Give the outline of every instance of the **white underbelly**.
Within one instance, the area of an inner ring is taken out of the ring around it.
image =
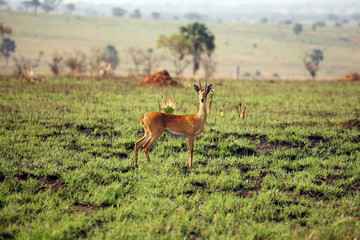
[[[165,132],[170,134],[176,136],[186,137],[187,135],[183,133],[170,130],[171,129],[166,128],[165,131]]]
[[[202,133],[203,129],[199,129],[199,130],[195,132],[195,136],[200,135],[198,134]]]

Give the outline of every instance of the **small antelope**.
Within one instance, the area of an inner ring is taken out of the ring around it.
[[[207,114],[206,107],[206,99],[208,94],[212,88],[212,84],[207,87],[207,82],[203,91],[201,88],[201,84],[199,80],[200,87],[194,84],[194,88],[198,93],[200,102],[199,111],[197,114],[189,115],[175,115],[158,112],[151,113],[147,114],[142,118],[141,122],[144,127],[145,134],[139,141],[135,143],[135,151],[134,164],[137,169],[138,165],[137,163],[138,157],[138,151],[141,146],[143,146],[148,163],[150,163],[150,159],[148,151],[150,146],[161,136],[163,132],[166,132],[173,135],[178,136],[188,137],[189,140],[190,156],[189,168],[192,169],[193,152],[194,140],[196,136],[203,132],[206,121]]]

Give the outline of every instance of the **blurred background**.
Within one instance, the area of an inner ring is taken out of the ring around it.
[[[1,44],[0,70],[2,74],[27,74],[30,70],[33,74],[63,76],[143,76],[165,68],[172,76],[185,77],[247,79],[267,79],[300,80],[313,79],[330,80],[339,79],[349,73],[360,72],[360,0],[278,1],[259,0],[247,1],[183,0],[173,1],[157,0],[117,1],[33,0],[29,1],[7,0],[0,0]]]

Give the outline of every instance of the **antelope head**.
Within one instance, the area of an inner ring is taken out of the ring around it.
[[[204,89],[201,89],[201,83],[199,80],[199,86],[195,85],[194,86],[195,92],[196,90],[199,94],[199,98],[202,104],[203,103],[206,101],[206,98],[208,94],[211,90],[212,89],[212,85],[211,83],[208,87],[207,85],[207,81],[206,80],[206,84]]]

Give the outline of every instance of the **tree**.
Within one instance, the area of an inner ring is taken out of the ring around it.
[[[319,27],[326,27],[326,23],[323,21],[318,21],[313,24]]]
[[[39,0],[33,0],[29,2],[31,3],[30,4],[34,9],[34,13],[37,14],[37,10],[38,8],[41,4]]]
[[[31,7],[32,7],[31,2],[32,1],[22,1],[21,3],[27,12]]]
[[[262,17],[261,19],[261,23],[262,23],[266,24],[268,21],[269,20],[265,17]]]
[[[127,11],[119,7],[115,7],[117,8],[113,8],[112,11],[112,15],[114,16],[123,17],[127,12]]]
[[[71,13],[76,9],[74,8],[76,8],[74,3],[69,3],[67,5],[66,3],[66,8],[70,14]]]
[[[160,16],[160,13],[158,12],[152,12],[151,14],[153,19],[158,20]]]
[[[105,46],[107,47],[103,50],[103,55],[102,60],[106,62],[108,64],[110,64],[111,69],[114,70],[115,70],[118,65],[119,65],[119,61],[118,52],[114,46],[109,44],[109,45]]]
[[[317,26],[316,23],[313,23],[312,26],[312,31],[316,31]]]
[[[12,33],[12,29],[10,27],[6,27],[1,21],[0,24],[0,34],[2,42],[4,41],[5,34],[11,35]]]
[[[296,23],[293,28],[293,31],[297,36],[302,33],[303,29],[302,25],[298,23]]]
[[[82,52],[80,50],[76,50],[73,54],[66,54],[68,55],[64,62],[64,63],[70,70],[71,71],[67,74],[70,76],[78,77],[79,76],[86,70],[86,55]]]
[[[38,58],[34,60],[35,59],[29,59],[25,58],[22,56],[19,58],[15,57],[13,58],[15,63],[15,74],[16,76],[26,78],[29,83],[34,84],[35,82],[35,73],[37,68],[38,68],[40,61],[41,58],[44,53],[41,49],[38,53]]]
[[[12,34],[12,30],[11,28],[6,26],[1,22],[0,23],[0,34],[1,38],[0,49],[0,54],[5,57],[6,61],[6,63],[8,63],[8,59],[10,55],[10,53],[15,51],[16,45],[15,47],[15,43],[12,39],[8,38],[5,38],[6,35],[10,35]]]
[[[7,5],[7,2],[3,1],[5,0],[0,0],[0,7],[3,6]]]
[[[57,7],[61,4],[62,0],[44,0],[42,4],[41,5],[42,9],[46,12],[48,13],[52,11],[55,11]]]
[[[133,18],[141,18],[141,14],[140,10],[137,9],[135,10],[134,11],[130,16]]]
[[[146,75],[150,75],[152,73],[154,66],[158,66],[158,63],[161,61],[162,57],[154,53],[154,52],[153,48],[143,49],[139,48],[131,47],[128,50],[135,66],[135,73],[139,75],[139,70],[141,66],[142,68],[142,72],[146,74]]]
[[[180,31],[185,38],[186,39],[191,41],[193,46],[192,49],[194,50],[190,53],[193,55],[193,74],[195,75],[200,66],[201,53],[202,55],[203,53],[207,54],[209,58],[212,54],[215,48],[215,37],[208,29],[204,24],[195,22],[196,23],[191,23],[186,26],[184,26],[180,27]]]
[[[11,52],[15,52],[16,45],[14,40],[13,42],[13,40],[9,38],[5,38],[3,44],[2,42],[1,50],[1,54],[5,57],[6,61],[6,64],[8,64],[8,59],[10,56]]]
[[[334,28],[335,27],[341,28],[342,26],[343,25],[339,22],[337,22],[334,24]]]
[[[139,72],[139,67],[142,63],[143,59],[141,57],[142,53],[142,49],[137,48],[133,47],[130,47],[128,50],[130,54],[132,59],[135,66],[135,73],[138,74]]]
[[[201,57],[200,62],[202,67],[203,67],[205,75],[205,78],[210,78],[214,74],[216,70],[216,66],[217,64],[212,58],[207,55],[205,55]]]
[[[351,18],[356,21],[360,21],[360,13],[355,13],[351,15]]]
[[[291,25],[292,24],[292,20],[286,20],[280,23],[287,25]]]
[[[63,60],[63,56],[58,53],[59,52],[54,52],[52,55],[52,62],[48,63],[49,66],[51,71],[53,72],[54,76],[58,76],[60,72],[61,68],[62,70],[62,66],[61,64]]]
[[[152,72],[154,65],[157,66],[157,65],[160,61],[162,58],[162,57],[155,54],[153,49],[151,48],[150,48],[145,51],[144,50],[142,55],[143,59],[143,72],[148,75],[150,75]]]
[[[335,13],[331,13],[327,15],[327,18],[331,21],[337,21],[338,19],[337,15],[333,14]]]
[[[162,48],[166,48],[169,50],[172,57],[172,61],[175,69],[175,72],[176,76],[180,76],[183,72],[186,67],[192,62],[185,58],[188,55],[192,52],[193,52],[193,44],[191,40],[190,39],[186,39],[183,34],[179,33],[175,33],[167,37],[163,35],[160,36],[157,42],[158,47]]]
[[[315,80],[316,75],[318,70],[319,70],[319,63],[324,60],[323,52],[322,51],[318,49],[314,49],[311,54],[306,54],[303,60],[304,63],[306,68],[314,80]]]
[[[199,21],[203,18],[202,17],[200,14],[193,12],[189,12],[184,14],[184,18],[189,20],[192,21]]]

